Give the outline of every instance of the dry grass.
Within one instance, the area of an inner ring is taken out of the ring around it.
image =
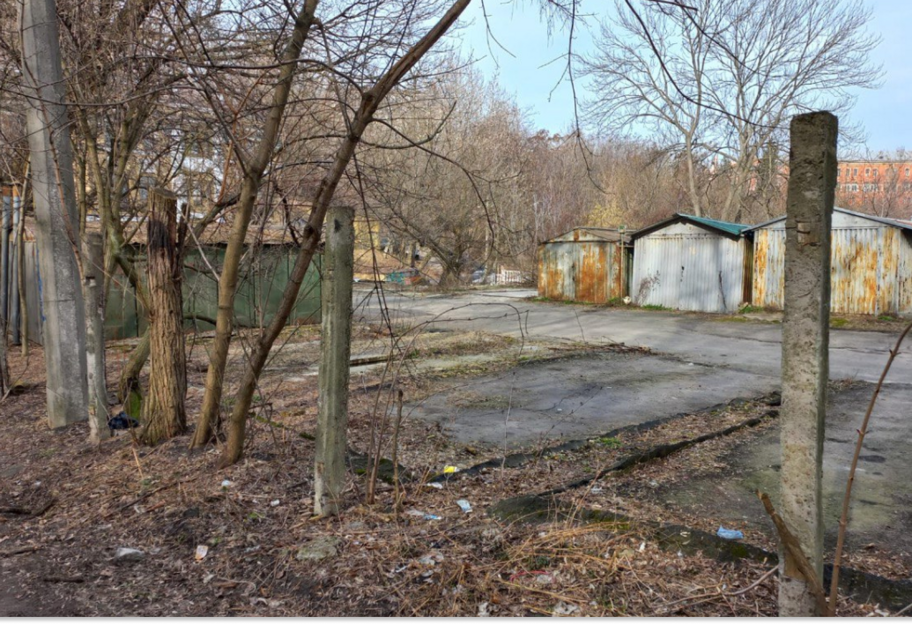
[[[582,615],[775,615],[776,578],[761,564],[748,561],[723,564],[709,557],[663,550],[642,523],[655,510],[609,485],[640,474],[654,476],[652,464],[601,481],[603,510],[625,512],[633,521],[587,523],[574,518],[543,524],[506,523],[484,515],[485,508],[499,500],[560,485],[591,474],[632,450],[673,441],[738,421],[766,407],[754,405],[689,416],[646,431],[619,433],[617,443],[596,439],[574,452],[548,454],[541,449],[534,460],[515,468],[489,470],[453,479],[438,489],[418,482],[405,483],[403,512],[396,513],[391,485],[381,484],[376,505],[364,506],[365,477],[350,472],[341,516],[331,520],[312,519],[313,442],[297,433],[313,431],[316,379],[288,382],[289,370],[303,367],[316,356],[313,330],[301,329],[297,340],[263,381],[258,413],[274,425],[251,420],[249,444],[241,464],[216,472],[217,448],[190,453],[186,435],[154,448],[135,447],[126,434],[95,448],[85,445],[87,427],[81,423],[57,433],[45,427],[41,352],[36,348],[28,362],[14,358],[13,367],[32,385],[3,403],[0,424],[0,506],[37,510],[53,502],[41,515],[0,514],[0,615],[402,615],[434,616],[563,614]],[[446,462],[481,460],[452,445],[422,422],[408,421],[401,437],[403,461],[419,477]],[[374,393],[354,392],[351,444],[363,448],[370,423]],[[205,339],[192,351],[190,384],[199,387],[205,371]],[[302,558],[308,547],[330,539],[336,554],[317,562]],[[594,486],[565,495],[578,512],[593,507]],[[135,564],[114,561],[118,547],[140,548],[146,556]],[[446,338],[461,352],[491,348],[491,342]],[[433,383],[402,377],[407,392],[433,392]],[[876,606],[845,602],[842,614],[874,614]],[[455,501],[467,499],[475,510],[465,514]],[[199,406],[200,393],[190,394],[190,414]],[[375,339],[367,328],[358,334],[364,345]],[[378,377],[367,375],[357,383],[368,388]],[[195,556],[199,545],[209,548],[202,560]],[[439,349],[431,337],[421,349]],[[109,372],[113,382],[117,357]]]

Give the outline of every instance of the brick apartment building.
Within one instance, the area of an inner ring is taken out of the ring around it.
[[[867,213],[887,217],[908,219],[912,218],[912,160],[847,160],[839,162],[837,172],[836,204],[841,206]]]

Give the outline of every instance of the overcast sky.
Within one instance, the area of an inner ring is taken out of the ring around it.
[[[473,2],[467,10],[467,18],[473,22],[462,29],[463,49],[479,60],[479,65],[488,76],[496,75],[507,92],[513,94],[521,107],[529,112],[531,121],[538,127],[557,132],[567,129],[573,120],[573,101],[571,87],[565,80],[559,84],[565,65],[560,59],[548,65],[566,51],[567,33],[557,32],[549,39],[546,25],[540,20],[535,1],[518,0],[503,2],[488,0],[486,5],[493,34],[506,51],[488,38],[480,4]],[[912,149],[912,0],[864,0],[875,12],[869,30],[882,36],[882,42],[873,55],[873,62],[883,65],[885,72],[883,86],[876,90],[860,90],[856,106],[851,114],[853,120],[863,122],[867,135],[867,146],[873,152],[901,148]],[[588,32],[581,32],[574,47],[579,53],[592,49]],[[603,1],[584,4],[584,8],[610,4]],[[577,83],[578,90],[585,86]]]

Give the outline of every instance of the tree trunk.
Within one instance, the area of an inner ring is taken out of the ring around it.
[[[699,191],[697,187],[696,175],[695,156],[693,150],[692,136],[688,135],[686,139],[686,152],[685,152],[687,171],[688,193],[695,216],[703,217],[702,205],[700,199]]]
[[[2,201],[2,217],[0,217],[0,315],[3,319],[0,331],[6,341],[7,324],[9,305],[10,277],[10,241],[12,229],[12,188],[4,185]]]
[[[273,93],[273,101],[268,112],[263,134],[253,160],[244,168],[245,174],[241,195],[225,254],[218,287],[218,305],[216,329],[207,376],[205,394],[197,428],[191,446],[198,447],[207,444],[217,430],[220,419],[220,408],[224,376],[233,325],[234,303],[239,273],[239,265],[244,252],[245,238],[264,171],[272,158],[297,66],[297,61],[314,20],[318,0],[307,0],[297,16],[291,38],[282,56],[283,65]]]
[[[447,12],[374,86],[364,94],[358,112],[348,128],[348,135],[337,150],[332,166],[321,181],[315,193],[308,222],[297,258],[275,316],[260,337],[249,359],[231,414],[228,443],[220,463],[222,467],[235,463],[241,456],[244,444],[246,421],[258,378],[274,342],[284,327],[296,301],[301,285],[318,246],[323,223],[336,189],[354,155],[356,147],[378,107],[389,92],[433,46],[459,17],[472,0],[457,0]]]
[[[315,514],[321,516],[337,515],[339,508],[338,504],[345,481],[345,460],[347,433],[351,339],[353,264],[354,249],[353,209],[349,207],[335,207],[331,213],[327,232],[322,289],[322,326],[315,469],[314,484]]]
[[[127,412],[132,416],[139,418],[138,410],[142,399],[140,377],[142,371],[149,357],[150,349],[150,339],[148,325],[130,355],[126,364],[121,373],[118,383],[117,397],[118,401],[124,404]],[[199,238],[205,230],[218,216],[225,206],[216,204],[204,217],[193,226],[193,238]],[[181,264],[188,248],[185,244],[181,250]],[[113,269],[114,264],[113,260],[108,266]],[[208,321],[215,325],[215,320]],[[130,408],[136,408],[135,412]]]
[[[2,201],[2,221],[0,221],[0,397],[1,399],[9,389],[11,384],[8,361],[7,324],[7,310],[9,310],[10,256],[9,240],[11,231],[12,193],[12,187],[4,185]]]
[[[88,396],[86,384],[85,323],[78,255],[78,220],[73,183],[73,160],[67,111],[64,104],[65,86],[61,63],[55,0],[26,0],[21,3],[22,63],[23,86],[27,102],[26,122],[29,139],[31,176],[36,217],[36,236],[42,280],[44,352],[47,375],[47,410],[50,427],[57,428],[87,418]]]
[[[818,612],[819,598],[811,588],[823,582],[823,534],[821,482],[828,370],[828,338],[830,291],[830,229],[835,191],[837,120],[831,113],[810,113],[792,119],[786,227],[785,290],[782,349],[782,378],[780,515],[800,545],[818,579],[808,578],[787,548],[783,547],[780,566],[779,616],[804,617],[824,614]]]
[[[9,373],[9,369],[7,353],[7,337],[4,329],[0,334],[0,401],[10,389],[11,385],[11,377]],[[0,312],[0,328],[5,327],[5,318],[1,309]]]
[[[89,416],[90,442],[96,444],[110,436],[110,430],[107,425],[108,417],[108,400],[106,382],[106,364],[104,326],[105,300],[103,282],[103,238],[100,232],[86,233],[83,250],[84,298],[87,327],[86,336],[87,371],[89,402]]]
[[[148,273],[149,293],[152,305],[149,311],[150,323],[151,372],[148,391],[142,405],[142,419],[144,427],[140,437],[143,443],[152,445],[180,434],[186,429],[185,397],[186,393],[186,364],[184,346],[181,283],[181,256],[176,240],[176,199],[174,195],[162,190],[154,190],[151,196],[148,230]]]
[[[12,209],[12,236],[8,251],[10,257],[9,266],[9,274],[7,280],[9,291],[9,310],[7,322],[11,335],[13,345],[19,345],[21,341],[21,333],[20,282],[19,278],[20,268],[20,255],[19,251],[20,245],[20,199],[17,187],[13,186],[11,199]]]

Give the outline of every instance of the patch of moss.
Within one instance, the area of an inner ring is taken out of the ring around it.
[[[601,437],[596,440],[596,443],[604,447],[609,448],[618,448],[622,446],[621,441],[616,437]]]
[[[142,397],[141,393],[136,389],[130,391],[123,405],[124,411],[131,417],[139,421],[141,415]]]

